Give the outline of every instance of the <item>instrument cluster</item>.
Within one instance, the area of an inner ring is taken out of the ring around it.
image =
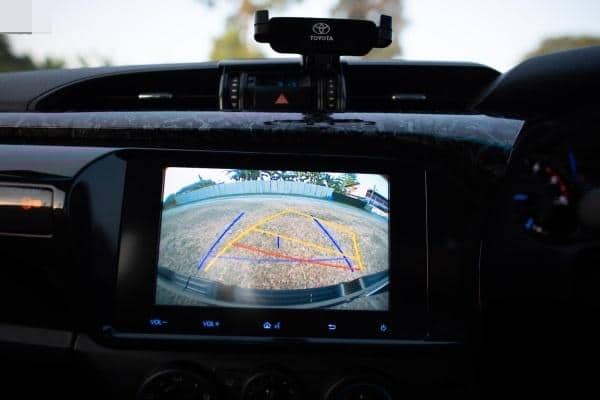
[[[518,179],[511,194],[516,216],[516,221],[524,232],[533,237],[543,240],[565,243],[593,239],[600,233],[600,161],[597,157],[600,147],[600,143],[595,144],[587,138],[577,137],[555,143],[546,143],[532,151],[517,164]]]

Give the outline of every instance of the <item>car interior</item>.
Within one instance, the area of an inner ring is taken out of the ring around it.
[[[380,14],[376,23],[365,19],[275,17],[260,9],[253,19],[255,42],[294,57],[10,72],[0,73],[0,243],[3,286],[0,292],[0,353],[3,359],[1,398],[172,399],[230,400],[380,400],[413,398],[576,397],[597,393],[596,318],[600,301],[600,143],[597,95],[600,91],[600,45],[529,58],[503,73],[479,63],[353,59],[392,44],[392,17]]]

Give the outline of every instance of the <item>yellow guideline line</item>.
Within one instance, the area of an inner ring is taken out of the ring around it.
[[[358,260],[359,268],[361,271],[364,266],[361,253],[356,239],[356,233],[352,229],[331,221],[320,218],[317,219],[325,224],[333,227],[340,230],[345,233],[350,235],[353,243],[354,251],[355,255],[352,257],[346,256],[351,259]],[[290,210],[289,212],[295,214],[311,219],[317,218],[309,214],[294,210]],[[336,254],[340,254],[337,251]]]
[[[294,210],[291,210],[288,212],[303,216],[308,218],[313,219],[315,218],[324,223],[327,225],[330,225],[340,230],[350,234],[354,234],[353,230],[340,224],[327,220],[320,218],[318,218],[312,215],[298,211]]]
[[[205,271],[207,271],[213,266],[217,259],[221,256],[235,244],[235,243],[249,234],[255,229],[264,224],[270,221],[290,212],[289,210],[284,210],[284,211],[268,216],[260,220],[256,223],[248,228],[247,228],[241,232],[227,243],[221,249],[209,263],[205,266]]]
[[[286,214],[296,214],[310,219],[317,218],[312,215],[291,209],[289,209],[267,216],[251,226],[245,229],[224,245],[211,261],[205,267],[206,272],[213,266],[217,259],[230,249],[234,244],[254,231],[274,236],[279,236],[285,239],[303,244],[307,246],[317,248],[331,254],[340,254],[336,250],[323,247],[306,241],[264,230],[257,228],[267,223]],[[362,257],[356,238],[356,233],[351,229],[337,223],[319,218],[319,220],[340,230],[350,235],[352,239],[354,250],[354,256],[345,256],[358,262],[360,271],[364,268]]]
[[[289,236],[280,234],[274,232],[256,228],[253,231],[276,237],[278,236],[284,239],[302,244],[306,246],[315,248],[330,254],[335,255],[341,254],[336,249],[324,247],[316,244]],[[356,258],[351,256],[345,256],[356,261]],[[360,264],[360,260],[358,260],[359,266]]]
[[[363,268],[363,261],[359,246],[356,238],[356,234],[353,233],[352,235],[352,239],[355,255],[358,260],[359,265],[359,269],[362,270]]]

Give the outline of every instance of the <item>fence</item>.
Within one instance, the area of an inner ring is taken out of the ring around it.
[[[305,196],[317,198],[330,199],[332,198],[333,189],[323,186],[307,183],[277,180],[279,181],[248,181],[215,185],[175,195],[176,204],[181,205],[218,197],[239,195],[256,194],[276,194]]]

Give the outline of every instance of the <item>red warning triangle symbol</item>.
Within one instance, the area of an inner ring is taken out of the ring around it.
[[[281,93],[277,98],[275,102],[275,104],[289,104],[288,100],[287,99],[283,93]]]

